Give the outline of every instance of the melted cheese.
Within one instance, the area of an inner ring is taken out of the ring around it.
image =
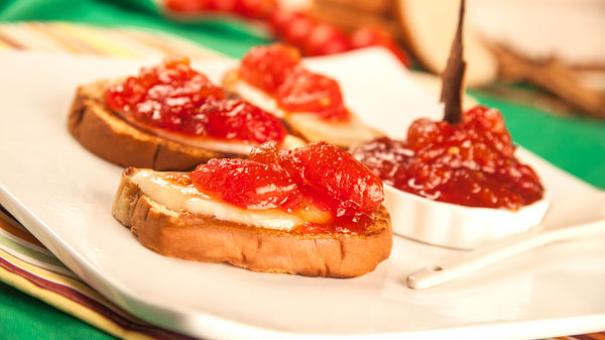
[[[259,210],[243,209],[233,205],[217,201],[199,191],[192,185],[186,186],[180,185],[166,179],[164,174],[148,170],[139,170],[132,176],[132,180],[140,189],[147,196],[171,210],[178,212],[186,211],[195,214],[214,217],[219,220],[257,227],[279,230],[291,230],[298,225],[305,223],[302,219],[295,215],[287,213],[278,209]]]
[[[375,130],[368,127],[355,117],[351,117],[350,121],[344,122],[333,122],[327,123],[315,115],[310,113],[291,113],[286,119],[287,123],[294,127],[306,138],[310,140],[326,140],[334,144],[341,146],[347,146],[368,141],[383,135]]]
[[[280,108],[274,98],[263,91],[241,79],[228,79],[230,89],[238,94],[245,100],[279,117],[283,118],[300,133],[307,139],[312,141],[323,140],[342,146],[347,146],[373,139],[382,135],[381,133],[365,125],[357,117],[352,116],[350,120],[346,122],[326,122],[312,113],[304,112],[287,112]]]
[[[249,84],[247,82],[240,79],[233,80],[233,86],[231,90],[239,95],[241,98],[274,115],[281,118],[285,117],[285,111],[280,108],[279,107],[276,100],[271,96],[256,87]]]
[[[206,138],[201,138],[191,137],[161,129],[153,129],[154,133],[159,136],[168,139],[187,145],[195,147],[229,154],[248,155],[253,147],[253,145],[242,142],[214,140]]]
[[[207,137],[201,137],[189,136],[174,132],[164,129],[152,127],[141,123],[128,115],[120,114],[120,116],[131,124],[145,131],[149,131],[158,136],[167,139],[186,145],[213,151],[230,154],[241,155],[248,155],[254,146],[259,146],[243,141],[233,140],[233,141],[214,139]],[[304,146],[305,142],[299,138],[291,135],[286,135],[282,144],[282,148],[287,149],[291,149]]]
[[[227,141],[215,140],[207,138],[200,138],[184,136],[182,134],[170,132],[166,130],[156,129],[153,131],[159,136],[176,141],[180,143],[195,147],[224,153],[242,155],[248,155],[256,145],[237,141]],[[304,141],[291,135],[286,135],[281,148],[287,149],[291,149],[303,146],[305,145]]]

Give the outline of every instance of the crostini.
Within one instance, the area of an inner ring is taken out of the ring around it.
[[[142,68],[138,75],[119,80],[104,80],[79,87],[69,113],[68,130],[86,148],[97,155],[117,165],[151,168],[158,170],[190,170],[198,164],[216,157],[238,157],[247,155],[253,147],[268,141],[274,141],[281,147],[294,147],[304,145],[301,139],[289,135],[280,119],[242,100],[227,98],[223,89],[212,84],[204,74],[192,68],[187,59],[169,61],[154,67]]]
[[[382,133],[364,124],[346,107],[340,86],[336,80],[309,70],[303,65],[300,54],[297,49],[283,44],[275,44],[267,46],[259,46],[252,49],[244,56],[238,68],[227,73],[223,82],[225,89],[235,93],[244,99],[283,119],[293,134],[300,136],[308,141],[325,141],[343,147],[367,141],[383,135]]]
[[[189,173],[159,172],[147,169],[128,168],[124,171],[113,207],[113,215],[120,222],[129,228],[144,246],[163,255],[206,262],[224,262],[254,271],[343,278],[358,276],[371,271],[390,254],[392,241],[390,218],[382,203],[384,195],[382,181],[344,150],[326,143],[316,143],[293,150],[279,150],[273,141],[253,149],[248,159],[214,159]]]

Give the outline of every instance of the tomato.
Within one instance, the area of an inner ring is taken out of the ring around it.
[[[285,28],[287,27],[289,23],[300,17],[305,16],[305,14],[301,12],[289,10],[281,9],[278,8],[277,10],[273,12],[269,20],[269,22],[273,30],[275,35],[280,36]]]
[[[184,13],[190,13],[201,12],[207,8],[206,1],[178,0],[165,0],[165,6],[172,11]]]
[[[280,37],[289,44],[300,47],[305,51],[305,43],[307,39],[315,27],[316,23],[313,19],[308,16],[304,15],[300,15],[292,18],[292,20],[284,27],[280,33]]]
[[[406,66],[410,66],[409,56],[399,47],[397,43],[389,33],[383,30],[373,27],[365,26],[357,29],[350,35],[351,47],[354,49],[377,46],[386,48],[390,51]]]
[[[306,33],[306,38],[302,44],[303,50],[306,55],[312,56],[333,54],[337,53],[344,52],[350,49],[350,45],[349,40],[346,34],[334,26],[324,23],[320,23],[315,25],[311,31]]]
[[[165,7],[172,11],[187,14],[211,14],[215,13],[234,14],[245,18],[254,19],[268,19],[277,9],[277,0],[165,0]]]
[[[234,11],[238,14],[245,18],[260,19],[266,19],[270,18],[272,14],[277,10],[278,5],[277,0],[235,0]],[[220,2],[222,0],[216,0]]]

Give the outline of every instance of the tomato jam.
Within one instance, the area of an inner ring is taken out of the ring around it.
[[[544,189],[537,174],[527,165],[521,163],[514,155],[515,148],[499,111],[479,106],[463,113],[462,122],[452,125],[446,122],[423,119],[417,120],[409,127],[407,141],[397,141],[386,138],[379,138],[353,150],[355,157],[370,168],[386,182],[401,190],[434,200],[473,207],[503,208],[515,210],[539,200],[543,197]]]
[[[245,81],[274,97],[280,107],[288,112],[305,113],[313,113],[325,120],[346,121],[351,116],[345,107],[340,86],[334,79],[306,70],[302,65],[299,52],[295,49],[286,45],[275,44],[268,46],[261,46],[251,49],[243,58],[239,71],[239,76]]]
[[[247,209],[279,209],[297,215],[307,222],[297,230],[304,232],[361,232],[370,221],[373,213],[379,208],[384,196],[381,180],[348,153],[332,145],[321,142],[312,144],[295,150],[279,151],[274,143],[266,143],[254,149],[247,160],[239,159],[215,159],[205,164],[199,165],[191,174],[191,180],[198,190],[216,199]]]
[[[226,99],[224,91],[211,83],[205,75],[191,68],[188,59],[169,61],[153,68],[143,68],[137,76],[128,77],[125,82],[110,87],[105,94],[106,103],[109,108],[137,122],[149,127],[163,129],[191,136],[210,137],[217,139],[246,141],[259,144],[268,141],[282,142],[287,133],[281,121],[276,117],[242,100]]]

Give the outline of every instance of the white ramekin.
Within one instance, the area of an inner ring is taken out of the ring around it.
[[[443,202],[434,201],[399,190],[385,183],[385,205],[390,214],[394,233],[405,237],[430,244],[452,248],[463,249],[474,249],[493,241],[508,236],[526,231],[541,222],[549,206],[547,199],[543,199],[516,211],[501,209],[469,207]]]

